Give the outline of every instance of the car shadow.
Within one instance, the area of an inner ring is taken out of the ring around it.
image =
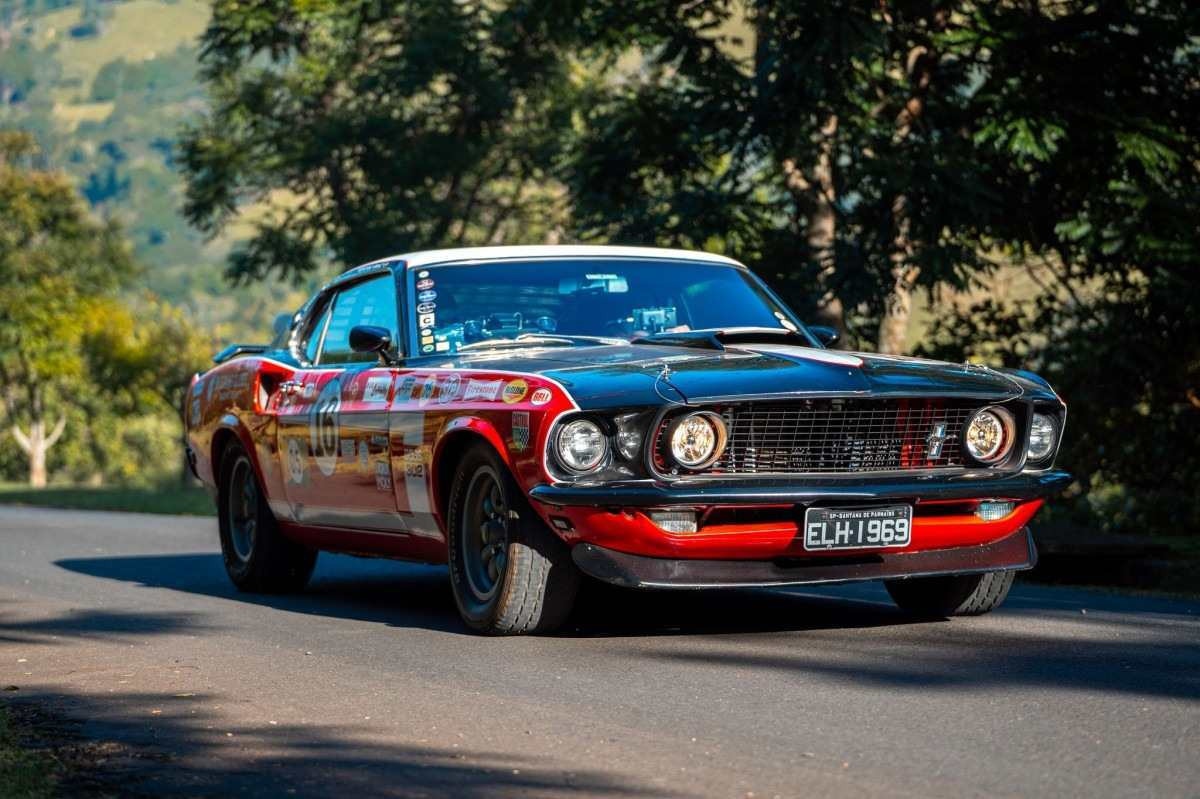
[[[240,593],[228,580],[219,553],[190,553],[61,559],[55,565],[78,574],[254,604],[286,611],[468,635],[457,613],[444,567],[323,554],[308,588],[303,593],[286,595]],[[587,580],[573,613],[560,636],[587,638],[783,632],[904,625],[915,621],[888,604],[840,597],[758,590],[705,591],[639,591],[616,588]]]
[[[575,767],[570,763],[500,751],[469,751],[445,746],[405,744],[391,741],[387,730],[323,723],[232,722],[220,711],[222,696],[121,691],[90,695],[77,692],[23,690],[0,697],[0,707],[18,722],[28,746],[51,754],[62,767],[54,795],[99,797],[116,796],[142,798],[165,796],[325,797],[345,795],[456,798],[600,796],[607,797],[657,796],[661,791],[619,774]]]

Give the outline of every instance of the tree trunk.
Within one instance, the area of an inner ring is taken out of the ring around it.
[[[912,308],[912,295],[920,269],[910,261],[917,248],[911,237],[911,221],[907,196],[901,191],[892,201],[892,222],[894,234],[889,258],[892,283],[884,300],[884,306],[877,339],[877,351],[886,354],[904,354],[907,350],[907,337]],[[905,67],[913,90],[895,119],[894,143],[899,145],[906,140],[923,113],[925,105],[924,101],[932,78],[935,62],[935,55],[925,45],[917,45],[908,51]],[[935,17],[937,29],[944,28],[946,19],[943,13]]]
[[[908,262],[914,248],[910,238],[910,222],[905,195],[901,194],[893,200],[892,212],[895,234],[890,255],[892,283],[884,300],[884,306],[877,338],[877,351],[884,354],[904,354],[907,350],[907,337],[912,308],[912,293],[920,269]]]
[[[50,448],[58,441],[65,429],[66,418],[61,416],[52,430],[47,434],[44,418],[36,417],[30,424],[28,434],[21,430],[18,425],[13,425],[11,430],[20,448],[27,456],[29,463],[29,485],[34,488],[44,488],[47,483],[46,455]]]
[[[817,321],[835,328],[844,342],[847,334],[844,306],[833,285],[836,272],[836,188],[834,178],[835,152],[835,138],[839,121],[836,114],[828,114],[819,129],[817,156],[808,174],[798,167],[794,159],[786,159],[783,163],[786,184],[798,206],[804,209],[807,215],[806,240],[811,257],[818,265],[817,283],[820,295],[817,301]]]

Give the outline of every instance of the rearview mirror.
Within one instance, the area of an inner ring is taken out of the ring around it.
[[[349,334],[349,343],[352,350],[359,353],[378,353],[386,358],[392,342],[390,330],[382,327],[366,325],[352,327]]]
[[[806,328],[824,347],[831,347],[840,340],[840,333],[834,328],[829,326],[819,325],[811,325]]]

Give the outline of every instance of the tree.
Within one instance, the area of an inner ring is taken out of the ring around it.
[[[11,432],[29,461],[29,483],[37,488],[46,484],[46,455],[64,433],[68,419],[63,409],[79,385],[86,385],[89,376],[82,348],[86,310],[112,293],[134,270],[127,245],[116,226],[93,221],[69,181],[59,174],[29,167],[36,148],[31,136],[17,132],[0,132],[0,286],[5,287],[0,293],[0,399]]]
[[[938,285],[963,287],[995,267],[985,254],[999,247],[1016,260],[1053,254],[1072,270],[1085,250],[1098,254],[1104,242],[1079,237],[1079,217],[1121,205],[1111,190],[1148,169],[1194,170],[1195,128],[1195,35],[1198,13],[1193,4],[900,2],[864,3],[707,0],[680,5],[633,0],[619,4],[556,3],[575,44],[599,59],[618,53],[640,53],[637,69],[597,81],[586,109],[570,182],[581,235],[700,245],[716,241],[774,275],[794,304],[851,328],[859,342],[889,353],[905,349],[913,291]]]
[[[181,145],[189,219],[206,232],[219,233],[238,210],[253,201],[268,207],[254,222],[255,234],[232,258],[229,271],[236,278],[260,278],[272,273],[296,278],[312,271],[325,254],[352,264],[392,252],[425,247],[555,236],[561,194],[547,177],[563,132],[569,129],[566,70],[552,49],[540,19],[518,4],[431,0],[292,3],[279,0],[219,1],[202,42],[203,75],[214,102],[210,113],[186,132]]]

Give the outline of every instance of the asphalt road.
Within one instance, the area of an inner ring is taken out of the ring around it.
[[[1019,585],[1002,610],[986,618],[915,624],[897,612],[877,585],[811,590],[692,594],[591,593],[568,632],[552,638],[486,639],[469,634],[458,624],[443,569],[323,555],[309,592],[295,597],[260,597],[235,592],[223,573],[212,519],[0,508],[0,684],[19,687],[5,696],[78,720],[86,737],[119,744],[110,763],[124,789],[153,794],[223,795],[612,796],[1019,795],[1200,796],[1200,604]]]

